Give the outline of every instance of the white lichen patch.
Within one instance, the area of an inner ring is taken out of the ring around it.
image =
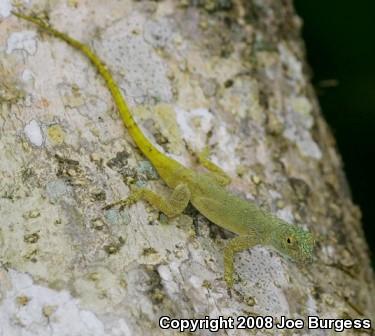
[[[211,143],[215,144],[215,156],[210,155],[210,158],[214,163],[218,165],[226,172],[235,172],[237,167],[240,163],[240,159],[236,155],[236,149],[239,143],[239,137],[233,136],[227,129],[223,124],[219,124],[215,129],[215,133],[214,131],[210,142]]]
[[[142,104],[150,102],[162,102],[169,103],[172,99],[172,91],[171,86],[167,77],[167,67],[149,42],[152,40],[148,34],[146,43],[144,33],[145,18],[134,11],[131,16],[118,21],[105,31],[102,36],[100,42],[100,53],[105,62],[111,65],[111,69],[115,73],[121,87],[123,87],[126,95],[130,102],[137,104]],[[158,31],[157,35],[160,41],[167,41],[170,33],[165,21],[162,29]]]
[[[167,17],[163,17],[156,20],[150,20],[145,23],[144,27],[144,31],[143,35],[146,42],[150,43],[153,47],[164,47],[168,44],[171,39],[173,35],[173,31],[172,20],[165,18]]]
[[[278,44],[278,47],[280,58],[283,64],[284,64],[289,78],[293,78],[293,81],[297,81],[301,84],[299,85],[304,85],[305,83],[305,78],[303,72],[303,65],[302,60],[298,59],[287,44],[288,43],[282,42]]]
[[[39,124],[36,120],[31,120],[24,128],[24,132],[29,142],[33,145],[38,147],[42,146],[44,139],[43,135],[42,130]]]
[[[302,91],[306,86],[306,82],[303,71],[303,63],[294,53],[291,46],[281,41],[279,48],[280,57],[279,61],[285,73],[278,75],[282,78],[293,78],[293,81],[289,80],[284,80],[279,84],[289,86],[290,93],[285,99],[285,104],[276,111],[277,117],[283,126],[283,134],[285,138],[296,144],[301,154],[306,157],[310,157],[320,161],[322,153],[318,145],[312,138],[311,131],[314,123],[314,119],[312,113],[313,107],[308,98],[301,94],[295,94]],[[287,113],[282,113],[281,108],[288,108]]]
[[[118,336],[131,336],[134,334],[133,333],[129,325],[125,319],[121,318],[109,328],[110,330],[109,335]]]
[[[289,97],[287,105],[289,108],[289,113],[283,116],[285,120],[285,127],[283,135],[288,139],[295,143],[300,151],[304,156],[311,157],[318,160],[323,156],[319,147],[313,139],[311,134],[311,130],[314,122],[313,118],[311,114],[312,108],[311,104],[305,96],[298,96],[296,97]]]
[[[289,128],[284,131],[284,136],[288,139],[295,143],[300,151],[304,156],[311,157],[315,159],[320,160],[322,156],[322,152],[318,146],[312,138],[311,134],[307,131],[302,129],[297,129],[295,124],[291,124]]]
[[[259,90],[258,86],[257,81],[246,78],[238,77],[230,88],[225,89],[222,96],[221,95],[220,103],[223,109],[231,113],[237,117],[241,119],[248,117],[252,118],[255,122],[259,123],[263,122],[265,118],[265,114],[261,107],[259,103]]]
[[[15,51],[23,51],[27,53],[29,55],[35,55],[35,54],[37,50],[36,31],[24,31],[20,32],[15,32],[11,34],[7,41],[7,46],[6,53],[9,54],[14,52]]]
[[[90,268],[87,272],[74,279],[73,287],[76,293],[79,293],[80,299],[83,305],[91,307],[96,309],[96,311],[105,311],[105,309],[108,304],[112,304],[116,305],[121,303],[124,298],[124,294],[125,290],[124,286],[119,286],[120,281],[119,280],[120,274],[114,274],[106,267],[98,266]]]
[[[186,296],[196,303],[194,309],[194,314],[203,315],[209,315],[214,318],[217,313],[217,304],[226,297],[226,290],[218,280],[220,275],[215,273],[211,268],[207,267],[207,260],[215,256],[208,252],[200,253],[203,251],[198,251],[190,245],[185,247],[189,249],[189,257],[171,261],[167,264],[161,265],[157,268],[166,293],[171,300],[175,302],[180,302],[182,309],[188,311],[192,309],[180,299],[184,296]],[[236,309],[240,306],[235,304],[230,307],[220,307],[220,315],[225,314],[229,316],[236,313]],[[208,248],[213,252],[215,253],[213,248]]]
[[[246,251],[236,258],[236,271],[242,279],[241,286],[237,285],[248,297],[252,297],[256,303],[251,309],[260,315],[272,315],[274,316],[289,315],[288,305],[288,301],[283,289],[290,285],[280,258],[270,257],[270,250],[266,248],[258,246],[251,249],[251,251]],[[302,287],[300,291],[305,291]]]
[[[30,336],[65,335],[79,335],[83,336],[102,335],[106,335],[103,324],[94,313],[80,308],[78,300],[72,297],[68,291],[64,290],[59,292],[40,285],[35,284],[33,280],[29,275],[11,269],[7,272],[3,271],[0,272],[0,286],[2,297],[0,305],[0,335],[13,335],[26,334]]]
[[[22,73],[21,77],[24,82],[29,82],[34,80],[35,76],[31,70],[27,69],[25,69]]]
[[[199,108],[188,111],[178,107],[177,106],[176,111],[177,122],[181,130],[181,135],[194,149],[198,151],[203,149],[207,141],[207,133],[212,129],[213,125],[213,116],[211,112],[207,109],[203,108]]]
[[[72,189],[64,180],[60,179],[56,179],[58,180],[53,180],[49,182],[46,186],[46,194],[48,198],[51,203],[55,203],[56,202],[63,197],[70,194],[72,191]]]
[[[0,3],[0,16],[5,17],[9,16],[11,12],[12,8],[12,6],[10,0],[1,0]]]
[[[289,207],[284,207],[286,208],[281,209],[276,212],[276,216],[281,219],[289,223],[294,223],[294,215],[293,217],[292,209]]]
[[[181,136],[192,150],[197,153],[201,152],[206,147],[207,143],[215,148],[215,153],[210,155],[210,159],[226,171],[231,172],[235,171],[235,170],[240,161],[235,156],[235,149],[238,143],[238,138],[233,137],[222,124],[216,120],[214,114],[205,108],[199,108],[188,111],[178,107],[176,109],[176,118],[181,131]],[[228,155],[232,154],[230,160],[228,160]],[[210,137],[207,134],[212,133]]]
[[[319,147],[316,143],[312,138],[311,136],[306,135],[306,138],[302,140],[297,143],[298,147],[303,154],[307,156],[309,156],[315,159],[320,160],[322,157],[322,153]]]
[[[305,128],[307,129],[311,129],[313,125],[314,121],[312,115],[311,116],[312,108],[313,108],[309,100],[304,96],[298,96],[296,97],[289,97],[288,100],[287,105],[291,107],[292,112],[298,115],[300,119],[299,120],[300,124]]]

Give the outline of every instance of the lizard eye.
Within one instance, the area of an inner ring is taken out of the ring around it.
[[[287,243],[290,244],[292,243],[292,241],[290,237],[287,238]]]

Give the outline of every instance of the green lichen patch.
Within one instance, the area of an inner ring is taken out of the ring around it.
[[[57,145],[61,145],[63,143],[65,136],[64,132],[60,125],[56,124],[48,127],[47,133],[48,137],[52,142],[53,143]]]
[[[25,93],[15,76],[11,69],[15,69],[15,66],[12,61],[8,59],[3,57],[2,53],[0,53],[0,79],[1,77],[0,86],[0,104],[5,103],[10,104],[14,104],[23,100],[25,96]]]
[[[27,234],[24,236],[24,240],[26,243],[33,244],[37,242],[38,242],[38,241],[40,237],[38,233],[30,233],[32,234]]]
[[[149,256],[153,254],[156,254],[157,252],[154,248],[150,247],[146,248],[144,248],[142,254],[144,256]]]
[[[104,246],[103,248],[108,255],[111,255],[116,254],[120,251],[121,247],[125,244],[125,240],[120,236],[121,237],[118,237],[117,241],[115,241],[109,244],[105,245]]]
[[[143,160],[139,162],[138,173],[141,175],[143,175],[147,178],[145,179],[154,180],[158,179],[158,175],[156,171],[149,161]]]

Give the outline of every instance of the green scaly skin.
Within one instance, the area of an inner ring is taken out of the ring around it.
[[[63,33],[56,30],[39,18],[18,13],[12,13],[16,16],[33,23],[52,35],[66,42],[73,47],[79,50],[90,60],[102,77],[115,102],[120,115],[131,136],[143,154],[150,160],[162,179],[173,191],[168,199],[164,198],[150,190],[144,188],[134,191],[127,199],[108,205],[106,209],[118,204],[129,205],[141,199],[145,200],[168,216],[172,217],[180,214],[190,201],[204,216],[216,224],[238,235],[228,242],[224,250],[224,278],[229,288],[233,287],[234,259],[235,254],[259,244],[272,247],[284,255],[298,262],[306,263],[312,260],[314,241],[311,233],[288,223],[260,209],[254,203],[236,196],[226,190],[225,186],[230,183],[230,178],[217,166],[207,159],[208,151],[203,152],[199,157],[200,163],[207,169],[207,173],[200,173],[186,167],[159,151],[146,137],[136,123],[118,86],[107,67],[89,47]]]

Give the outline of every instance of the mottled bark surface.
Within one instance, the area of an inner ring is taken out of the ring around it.
[[[162,314],[177,318],[195,318],[248,315],[300,318],[315,315],[325,318],[375,318],[374,279],[361,226],[359,209],[353,205],[334,140],[321,114],[306,70],[304,50],[300,35],[301,22],[294,12],[291,1],[268,0],[208,1],[31,1],[24,10],[45,11],[55,27],[91,45],[111,69],[145,133],[167,153],[186,165],[196,165],[191,155],[209,144],[213,158],[234,180],[229,189],[290,222],[309,229],[317,236],[315,262],[307,267],[298,266],[266,248],[259,246],[236,257],[237,280],[230,296],[223,280],[222,248],[231,234],[210,223],[190,206],[181,216],[169,221],[142,202],[126,209],[101,210],[105,204],[127,196],[132,185],[148,185],[160,193],[168,192],[148,162],[134,146],[119,118],[103,82],[85,58],[64,43],[9,15],[10,1],[2,0],[0,7],[0,221],[0,335],[162,335],[175,333],[161,330],[157,322]],[[334,330],[233,330],[219,331],[219,335],[286,334],[332,335]],[[350,330],[343,334],[371,334],[370,330]],[[197,330],[196,335],[211,335],[208,330]]]

